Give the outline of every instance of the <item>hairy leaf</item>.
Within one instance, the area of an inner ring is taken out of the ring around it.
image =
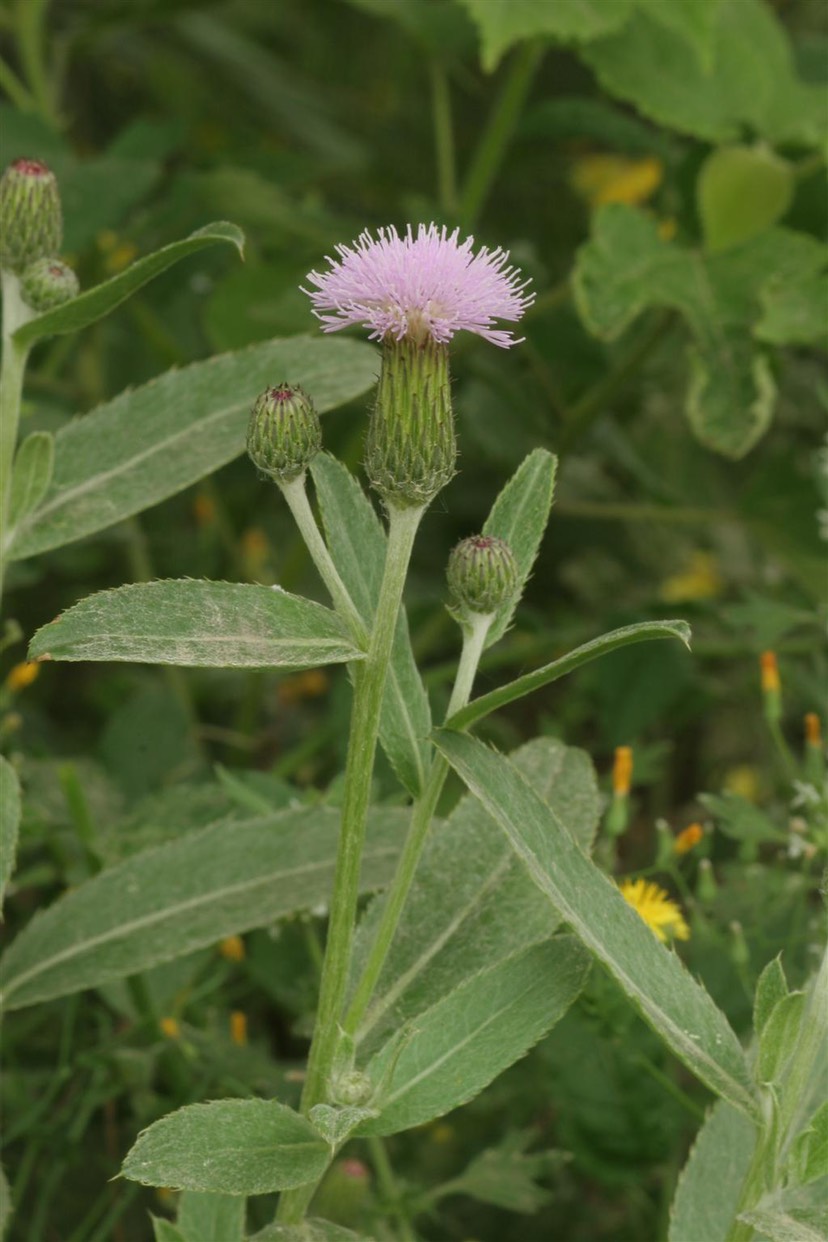
[[[722,1099],[713,1107],[698,1135],[680,1177],[672,1205],[668,1240],[675,1242],[726,1242],[740,1198],[742,1187],[751,1159],[756,1137],[755,1129],[743,1114]]]
[[[0,914],[2,914],[3,899],[6,887],[15,867],[19,828],[21,816],[21,797],[19,781],[15,770],[6,758],[0,755]]]
[[[12,541],[15,526],[37,507],[45,494],[51,481],[54,465],[54,436],[48,432],[35,432],[26,437],[17,450],[14,460],[10,497],[8,531],[3,538],[4,547]]]
[[[183,1193],[179,1202],[176,1223],[186,1242],[243,1242],[245,1215],[245,1198],[240,1196],[200,1192],[189,1190]]]

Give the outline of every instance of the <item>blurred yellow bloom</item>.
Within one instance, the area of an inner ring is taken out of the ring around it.
[[[778,694],[781,689],[781,684],[778,667],[777,658],[773,651],[768,650],[762,653],[760,657],[761,687],[764,694]]]
[[[197,524],[203,527],[209,525],[215,520],[216,512],[216,507],[215,502],[211,496],[204,492],[200,492],[194,497],[192,509]]]
[[[176,1018],[169,1016],[162,1018],[159,1022],[159,1027],[161,1031],[167,1038],[175,1040],[179,1038],[181,1033],[180,1024]]]
[[[247,1015],[242,1011],[232,1011],[230,1015],[230,1031],[232,1042],[239,1046],[244,1046],[248,1043],[247,1022]]]
[[[667,892],[654,883],[643,879],[631,880],[627,879],[620,882],[619,887],[624,898],[650,928],[661,942],[665,943],[671,938],[686,940],[690,937],[690,930],[677,903],[670,898]]]
[[[757,770],[749,765],[737,765],[726,772],[723,782],[723,788],[724,792],[735,794],[748,801],[755,802],[759,798],[761,791],[761,784]]]
[[[630,205],[639,205],[648,201],[662,183],[665,168],[656,157],[633,158],[603,153],[586,155],[576,160],[571,171],[570,179],[572,187],[593,208],[609,203],[622,203]]]
[[[696,550],[692,553],[684,570],[668,577],[661,583],[660,596],[664,602],[675,603],[712,598],[720,594],[724,584],[717,567],[716,559],[712,554]]]
[[[819,715],[815,712],[807,712],[804,718],[805,737],[807,745],[818,748],[822,746],[821,722]]]
[[[449,1142],[454,1138],[455,1134],[453,1127],[443,1122],[439,1122],[431,1127],[430,1132],[430,1137],[433,1142],[437,1144],[443,1145]]]
[[[128,267],[138,255],[138,249],[133,243],[121,240],[113,230],[103,230],[97,237],[98,248],[103,252],[105,269],[111,274],[116,274]]]
[[[676,854],[683,855],[690,852],[704,837],[704,831],[702,827],[699,823],[692,823],[682,830],[675,839],[673,847]]]
[[[227,960],[236,962],[244,960],[246,951],[243,939],[237,935],[232,935],[223,939],[218,946],[220,954]]]
[[[279,702],[283,705],[290,706],[304,700],[320,697],[326,693],[329,686],[329,679],[326,673],[320,669],[312,669],[291,677],[280,683],[277,693]]]
[[[40,672],[40,664],[35,661],[27,661],[16,664],[10,671],[5,680],[6,689],[12,693],[17,693],[32,684],[37,678]]]
[[[677,220],[673,217],[666,217],[658,221],[658,235],[661,240],[666,241],[671,241],[676,236],[678,229],[678,225]]]

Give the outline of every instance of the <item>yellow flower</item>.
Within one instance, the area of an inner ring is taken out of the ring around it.
[[[628,746],[620,746],[615,749],[612,776],[613,793],[617,796],[626,797],[630,791],[633,768],[633,749]]]
[[[40,672],[40,664],[35,661],[25,661],[17,664],[11,669],[6,678],[5,683],[7,690],[12,693],[16,693],[27,687],[35,681]]]
[[[755,768],[749,765],[738,765],[731,768],[726,772],[723,782],[723,792],[736,794],[747,801],[756,802],[759,798],[762,791],[759,774]]]
[[[690,937],[690,930],[677,903],[670,898],[667,892],[654,883],[642,879],[632,880],[628,879],[620,882],[619,887],[623,897],[664,944],[671,938],[686,940]]]
[[[236,962],[244,960],[245,956],[245,944],[241,937],[237,935],[232,935],[223,939],[218,946],[220,954],[227,960]]]
[[[773,651],[767,650],[760,655],[760,663],[761,689],[764,694],[778,694],[781,690],[781,684],[778,666],[777,657]]]
[[[574,164],[570,179],[574,190],[594,208],[609,203],[621,203],[638,206],[651,198],[663,180],[664,170],[662,163],[652,156],[637,159],[611,154],[600,153],[582,156]]]
[[[232,1011],[230,1015],[230,1031],[232,1042],[239,1046],[244,1046],[248,1043],[247,1024],[247,1015],[242,1011]]]
[[[114,275],[118,273],[130,265],[138,254],[138,249],[134,243],[121,240],[113,230],[103,230],[97,237],[98,246],[104,254],[104,264],[106,271]]]
[[[159,1027],[161,1031],[167,1038],[175,1040],[179,1038],[181,1033],[179,1021],[172,1016],[162,1017],[159,1023]]]
[[[673,846],[675,853],[679,855],[683,855],[689,852],[703,839],[704,833],[702,826],[698,823],[692,823],[680,832],[675,839]]]
[[[706,552],[694,551],[691,555],[685,569],[666,578],[662,583],[660,591],[661,599],[665,602],[674,603],[712,598],[720,594],[723,587],[723,581],[718,570],[715,557]]]

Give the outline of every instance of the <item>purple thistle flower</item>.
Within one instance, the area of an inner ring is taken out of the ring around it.
[[[521,282],[519,270],[508,265],[509,252],[484,248],[472,254],[473,237],[459,243],[459,229],[450,234],[433,224],[418,226],[415,237],[410,224],[401,238],[394,226],[379,229],[376,240],[367,229],[352,246],[337,245],[338,259],[327,258],[331,270],[309,273],[307,281],[316,288],[302,291],[307,293],[326,333],[361,324],[371,328],[370,339],[392,338],[399,341],[406,337],[421,343],[429,337],[440,345],[449,342],[455,333],[466,329],[505,349],[518,343],[509,331],[494,328],[495,320],[518,321],[535,297],[524,292],[529,280]]]

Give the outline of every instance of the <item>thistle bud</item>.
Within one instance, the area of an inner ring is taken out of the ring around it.
[[[455,475],[456,442],[451,401],[448,347],[427,336],[423,341],[406,338],[385,340],[375,406],[366,439],[365,470],[372,484],[389,507],[404,508],[425,506]]]
[[[257,400],[252,410],[247,437],[247,451],[254,464],[264,473],[279,483],[287,483],[301,476],[321,448],[321,427],[318,415],[310,398],[302,388],[284,383],[276,387],[266,389]]]
[[[517,587],[518,571],[516,560],[510,546],[503,540],[492,536],[478,535],[463,540],[453,549],[448,562],[447,577],[452,603],[452,611],[461,619],[467,613],[489,615],[495,612],[512,597]]]
[[[62,214],[56,177],[43,162],[31,159],[18,159],[8,166],[0,179],[0,268],[18,273],[37,260],[58,254],[62,239]]]
[[[20,280],[22,297],[32,309],[40,313],[51,310],[76,297],[79,291],[79,283],[75,272],[61,260],[53,258],[40,258],[23,270]]]

